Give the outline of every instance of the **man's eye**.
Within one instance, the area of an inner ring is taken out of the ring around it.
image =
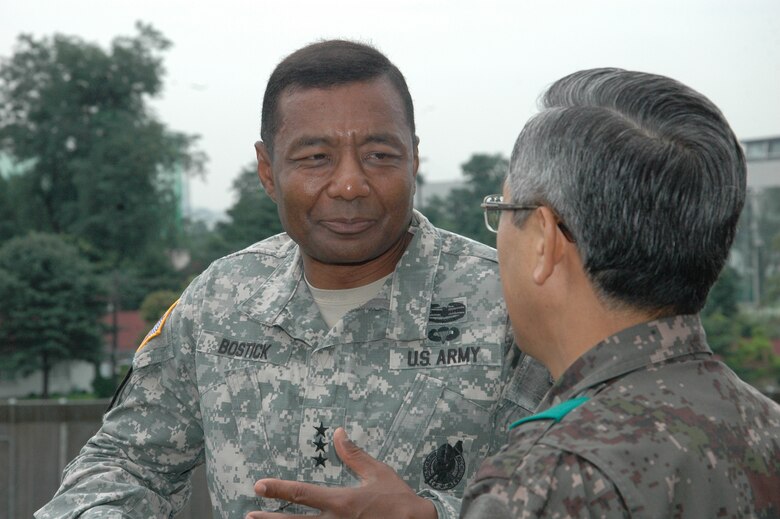
[[[367,155],[367,159],[371,160],[380,161],[386,161],[395,160],[398,156],[394,154],[383,152],[372,152]]]
[[[325,163],[328,159],[328,155],[324,153],[316,153],[312,154],[304,155],[292,158],[294,162],[304,166],[319,165]]]

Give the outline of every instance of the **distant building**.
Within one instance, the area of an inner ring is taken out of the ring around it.
[[[70,361],[56,364],[49,373],[49,394],[66,394],[79,391],[90,392],[95,373],[94,365],[83,361]],[[40,395],[43,387],[43,378],[41,370],[28,376],[9,379],[4,378],[0,379],[0,399],[7,398],[19,398]]]
[[[728,263],[741,275],[742,281],[740,300],[756,305],[761,303],[765,280],[776,273],[770,258],[772,254],[772,243],[766,243],[760,231],[760,222],[765,214],[766,209],[761,206],[761,194],[765,189],[780,187],[780,135],[766,138],[744,140],[742,143],[747,161],[747,180],[748,194],[745,206],[740,220],[740,224]]]
[[[172,169],[158,169],[159,175],[158,182],[166,184],[171,190],[176,201],[174,219],[176,225],[177,231],[181,231],[184,218],[188,218],[191,212],[190,203],[190,194],[188,178],[183,168],[180,164],[176,164]]]
[[[136,310],[130,311],[121,311],[117,312],[117,365],[129,365],[140,343],[151,326],[145,322],[141,316],[140,311]],[[102,318],[103,325],[109,330],[104,336],[104,340],[106,356],[106,364],[108,362],[111,350],[113,346],[113,333],[111,332],[112,320],[112,315],[109,313]]]
[[[21,162],[17,162],[9,155],[1,151],[0,152],[0,177],[7,179],[13,176],[21,175],[32,167],[35,163],[36,159],[31,159]]]
[[[770,137],[771,138],[755,139],[741,141],[744,147],[748,165],[748,186],[755,189],[770,187],[780,186],[780,136]]]

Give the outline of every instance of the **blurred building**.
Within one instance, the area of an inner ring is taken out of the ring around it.
[[[7,179],[13,176],[21,175],[34,165],[36,159],[32,159],[20,162],[14,161],[11,156],[1,151],[0,152],[0,177]]]
[[[766,138],[744,140],[742,143],[747,161],[747,182],[748,192],[737,235],[730,256],[729,263],[741,276],[740,301],[758,306],[766,302],[765,293],[768,279],[779,274],[780,254],[778,237],[780,236],[780,202],[780,135]]]
[[[780,186],[780,136],[759,139],[754,139],[742,141],[748,163],[748,186],[755,189]]]

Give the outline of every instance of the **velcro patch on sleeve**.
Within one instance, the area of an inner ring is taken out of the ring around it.
[[[148,333],[145,337],[140,345],[136,351],[140,351],[149,341],[158,336],[162,333],[162,329],[173,310],[179,302],[177,299],[171,306]]]

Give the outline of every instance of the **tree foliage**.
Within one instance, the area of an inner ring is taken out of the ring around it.
[[[235,195],[235,202],[227,211],[228,220],[217,224],[212,232],[207,230],[202,222],[188,222],[187,244],[192,252],[193,265],[198,268],[202,268],[212,261],[226,254],[239,250],[273,235],[283,232],[275,202],[265,192],[259,180],[255,164],[249,164],[243,168],[233,182],[232,189]]]
[[[461,165],[462,171],[465,178],[465,187],[453,189],[446,198],[434,197],[421,211],[436,225],[495,247],[495,235],[486,229],[480,204],[486,195],[502,192],[503,181],[508,171],[508,160],[500,154],[474,154],[467,162]]]
[[[94,325],[105,312],[109,301],[115,309],[136,309],[148,292],[155,289],[178,290],[185,274],[175,272],[168,257],[171,250],[181,246],[179,200],[182,175],[201,172],[206,157],[196,148],[197,137],[168,129],[149,107],[149,100],[161,93],[163,84],[163,56],[171,43],[152,27],[139,23],[134,35],[117,37],[106,47],[65,35],[38,38],[28,35],[19,36],[13,54],[0,62],[0,166],[5,167],[0,180],[0,244],[19,246],[16,240],[32,231],[56,234],[69,244],[64,250],[51,235],[35,234],[31,237],[44,251],[61,252],[73,279],[72,285],[47,286],[41,278],[24,285],[30,266],[60,265],[53,260],[9,254],[1,278],[3,286],[3,336],[0,340],[5,366],[25,372],[40,368],[46,373],[55,362],[74,357],[100,362],[101,336]],[[106,290],[92,290],[97,301],[72,302],[84,287],[95,283],[94,272],[101,274]],[[54,306],[46,295],[59,289],[70,305]],[[61,324],[67,322],[80,323],[81,335]],[[50,331],[28,329],[45,321]],[[15,297],[15,306],[6,305],[6,297]]]
[[[16,214],[14,210],[14,195],[10,181],[0,176],[0,243],[12,237],[18,233],[17,227]]]
[[[738,314],[738,308],[739,286],[741,279],[737,271],[732,266],[726,266],[720,274],[718,279],[711,289],[702,315],[706,316],[718,313],[728,318],[732,318]]]
[[[156,323],[179,297],[180,293],[176,291],[166,290],[158,290],[149,293],[144,299],[140,307],[141,316],[146,323],[151,327]]]
[[[250,164],[243,168],[233,183],[232,188],[236,196],[236,200],[232,207],[227,211],[230,221],[218,223],[216,227],[217,233],[222,237],[230,251],[238,250],[273,235],[283,232],[275,202],[268,196],[260,183],[255,165]]]
[[[22,203],[16,204],[19,220],[30,222],[34,230],[75,235],[85,239],[104,261],[113,265],[121,261],[140,257],[152,244],[175,239],[175,170],[199,171],[204,157],[194,148],[196,137],[168,130],[147,107],[147,100],[161,92],[163,71],[161,54],[171,45],[157,30],[139,23],[136,36],[115,38],[108,50],[75,37],[60,35],[39,39],[26,35],[19,36],[14,54],[0,64],[0,144],[17,162],[30,161],[30,166],[18,183]]]
[[[12,238],[0,248],[0,365],[7,371],[24,375],[40,369],[44,375],[43,396],[48,394],[48,375],[51,368],[62,360],[79,359],[95,362],[99,359],[102,346],[102,331],[99,320],[105,309],[105,293],[88,262],[81,258],[77,249],[56,235],[34,233],[24,237]]]

